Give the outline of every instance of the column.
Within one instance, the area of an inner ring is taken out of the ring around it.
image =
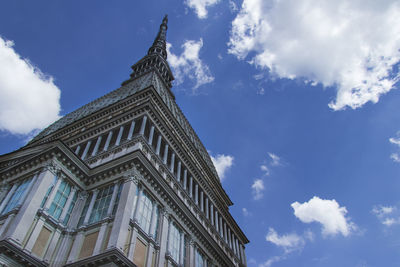
[[[28,251],[31,251],[40,233],[45,222],[44,220],[46,219],[42,218],[39,218],[36,223],[31,232],[30,235],[29,239],[28,239],[24,249]]]
[[[152,237],[153,237],[154,241],[156,239],[155,230],[156,232],[157,220],[158,220],[157,211],[158,204],[156,203],[154,203],[152,211],[151,221],[150,228],[150,232],[149,236]]]
[[[90,217],[91,213],[93,209],[94,204],[97,197],[97,195],[99,191],[100,190],[96,189],[93,192],[92,197],[90,203],[88,207],[87,214],[86,212],[85,218],[83,224],[84,225],[88,224]]]
[[[113,133],[113,131],[111,130],[108,135],[107,139],[106,140],[105,147],[104,145],[103,151],[107,151],[109,147],[110,143]]]
[[[247,263],[245,251],[245,247],[242,243],[241,249],[242,255],[242,263],[245,265],[247,265]]]
[[[131,230],[132,232],[130,242],[128,253],[128,257],[129,259],[133,259],[135,247],[136,246],[136,242],[138,233],[138,229],[135,227],[134,226]]]
[[[79,152],[81,148],[81,147],[82,146],[78,145],[75,150],[75,152],[76,156]]]
[[[159,262],[158,266],[164,266],[165,264],[165,255],[167,251],[167,246],[169,226],[169,215],[165,210],[162,215],[163,216],[162,225],[160,245]]]
[[[168,152],[168,144],[166,144],[164,149],[164,153],[163,160],[164,164],[167,164]]]
[[[77,190],[78,189],[74,186],[73,186],[69,196],[68,197],[67,201],[65,205],[62,213],[59,220],[61,222],[63,222],[68,212],[69,208],[71,204],[75,194]]]
[[[179,159],[177,167],[177,181],[180,182],[181,178],[181,162]]]
[[[119,130],[119,131],[116,141],[115,145],[118,146],[120,143],[122,136],[124,128],[124,126],[121,126]]]
[[[187,169],[185,169],[184,172],[183,184],[184,190],[187,190]]]
[[[0,206],[0,213],[2,212],[5,207],[8,203],[9,200],[14,193],[17,187],[18,187],[18,183],[14,183],[11,189],[6,196],[2,202]]]
[[[65,234],[65,236],[60,238],[63,239],[60,241],[61,243],[56,253],[54,260],[54,266],[62,266],[67,255],[69,250],[69,246],[71,245],[72,239],[70,235],[69,234]]]
[[[100,253],[101,251],[104,240],[106,233],[108,225],[108,224],[107,220],[106,222],[103,222],[100,228],[99,232],[94,249],[92,255],[96,255]]]
[[[189,194],[190,198],[193,198],[193,192],[192,194],[193,190],[193,180],[192,176],[190,176],[189,187]]]
[[[240,259],[239,247],[238,240],[237,238],[235,243],[236,245],[236,249],[237,255]]]
[[[189,247],[190,245],[189,250],[189,259],[190,263],[189,265],[190,267],[194,267],[195,265],[195,252],[194,241],[192,240],[190,240]]]
[[[207,196],[205,200],[206,202],[206,206],[205,204],[206,212],[206,218],[209,219],[209,201]]]
[[[154,130],[155,129],[154,125],[152,125],[150,131],[148,142],[150,146],[151,146],[153,142]]]
[[[235,239],[236,240],[234,233],[232,233],[232,243],[234,254],[236,255],[237,252],[236,251]]]
[[[160,152],[162,137],[160,133],[158,136],[156,148],[156,154],[159,155],[160,153]]]
[[[78,257],[84,237],[84,231],[81,231],[77,233],[71,249],[70,252],[67,262],[68,263],[70,263],[76,260]]]
[[[143,190],[141,186],[139,189],[139,190],[137,199],[135,208],[133,212],[133,214],[131,218],[135,221],[138,221],[137,217],[138,215],[138,211],[139,211],[142,204],[141,198],[143,197]]]
[[[133,132],[135,127],[135,120],[132,120],[128,134],[127,139],[130,140],[132,139]]]
[[[218,233],[219,231],[219,224],[218,221],[219,223],[218,217],[218,213],[219,212],[215,211],[215,226]]]
[[[211,224],[214,225],[214,207],[212,203],[211,204],[210,210],[211,218]]]
[[[147,254],[147,261],[145,266],[147,267],[151,267],[152,266],[152,262],[154,250],[154,246],[153,243],[149,242],[149,244]]]
[[[180,239],[180,245],[179,260],[179,264],[184,265],[184,256],[183,258],[184,254],[184,234],[185,233],[181,232]]]
[[[200,208],[203,213],[204,211],[204,194],[202,190],[200,193]]]
[[[223,222],[223,226],[224,232],[225,242],[228,243],[227,236],[227,231],[226,222]]]
[[[99,136],[97,139],[95,146],[92,152],[91,156],[95,156],[97,154],[100,143],[102,139],[102,136]]]
[[[78,193],[78,197],[75,204],[74,210],[71,214],[68,225],[74,228],[75,227],[76,227],[79,221],[80,217],[81,214],[85,204],[88,197],[88,193],[85,191],[81,191]]]
[[[61,236],[61,230],[57,228],[52,236],[46,252],[45,251],[44,259],[42,259],[46,262],[49,262],[53,254],[57,247],[57,244]]]
[[[147,116],[145,115],[143,118],[141,126],[139,133],[140,135],[144,135],[144,133],[146,125],[147,120]]]
[[[110,202],[107,212],[107,217],[110,217],[112,214],[112,212],[114,208],[114,206],[118,192],[119,187],[119,183],[118,182],[114,182],[113,192]]]
[[[220,236],[223,237],[223,230],[222,221],[222,217],[220,214],[219,219],[219,228]]]
[[[231,234],[229,226],[227,229],[228,235],[228,244],[231,249],[232,249]]]
[[[89,140],[87,144],[81,157],[83,159],[85,159],[91,144],[92,140]]]
[[[63,179],[62,177],[58,177],[56,184],[55,184],[53,189],[49,195],[46,202],[44,206],[44,210],[48,210],[50,207],[51,203],[52,203],[55,196],[61,183]]]
[[[170,169],[173,174],[174,174],[175,160],[175,154],[173,151],[171,157]]]
[[[198,205],[199,204],[198,193],[198,185],[196,182],[195,187],[195,204]]]
[[[134,196],[137,189],[138,182],[138,178],[132,176],[127,178],[123,185],[121,192],[118,207],[114,219],[113,226],[111,230],[110,239],[109,238],[108,248],[117,248],[123,253],[124,249],[124,245],[128,234],[129,224],[131,217],[131,213],[125,212],[133,209]]]

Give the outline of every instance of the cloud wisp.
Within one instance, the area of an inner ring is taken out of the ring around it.
[[[340,207],[336,200],[332,200],[322,199],[316,196],[315,196],[307,202],[302,203],[296,202],[292,203],[291,206],[294,210],[294,214],[298,219],[304,223],[308,223],[317,222],[322,225],[322,233],[324,237],[329,236],[334,236],[341,233],[345,237],[350,235],[356,228],[355,224],[347,217],[347,211],[346,207]]]
[[[183,51],[181,55],[177,55],[171,52],[172,45],[169,43],[167,43],[168,58],[169,65],[173,68],[176,82],[177,85],[181,84],[187,78],[195,82],[193,89],[193,93],[197,92],[197,88],[205,84],[213,82],[214,78],[211,73],[208,66],[201,60],[199,56],[200,50],[203,45],[203,41],[200,37],[200,41],[188,40],[182,45]]]
[[[400,224],[400,218],[398,210],[395,206],[391,206],[375,205],[371,211],[378,219],[382,224],[388,227],[398,224]]]
[[[400,148],[400,132],[397,132],[396,137],[389,138],[389,142],[395,145],[399,148]],[[390,154],[390,158],[395,162],[400,163],[400,154],[397,152]]]
[[[188,7],[194,9],[199,19],[203,19],[207,18],[208,13],[207,8],[212,6],[218,3],[221,0],[186,0],[185,3]]]
[[[0,37],[0,130],[7,131],[13,134],[18,134],[27,135],[34,131],[45,127],[59,118],[60,106],[60,89],[55,85],[52,77],[45,75],[27,59],[21,57],[13,48],[14,44],[12,41],[6,40]]]
[[[261,267],[270,267],[273,263],[287,259],[288,255],[296,251],[301,252],[303,249],[307,241],[313,241],[314,237],[313,233],[309,230],[305,231],[303,235],[300,235],[296,233],[291,233],[279,235],[276,230],[270,227],[268,232],[266,236],[266,241],[270,242],[279,247],[283,249],[283,254],[279,256],[273,256],[263,263],[258,266]]]
[[[218,154],[215,157],[211,155],[210,156],[213,163],[216,169],[218,174],[221,181],[224,180],[226,172],[230,169],[234,162],[234,157],[230,155]]]
[[[252,195],[254,200],[258,200],[262,198],[263,198],[265,188],[264,185],[264,181],[261,179],[256,179],[253,183],[251,187],[252,191]]]
[[[278,1],[244,0],[239,13],[233,21],[228,51],[241,60],[247,59],[250,63],[260,68],[268,69],[273,77],[292,79],[301,78],[307,83],[314,85],[321,84],[325,87],[337,87],[336,99],[328,105],[334,110],[340,110],[349,107],[353,109],[358,108],[369,102],[376,103],[382,95],[395,88],[395,84],[399,81],[400,75],[394,72],[394,66],[400,62],[400,3],[395,0],[390,0],[382,2],[372,1],[286,0]]]

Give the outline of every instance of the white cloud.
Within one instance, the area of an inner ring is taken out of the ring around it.
[[[272,161],[270,164],[272,165],[270,166],[277,166],[281,165],[280,157],[273,153],[269,152],[268,153],[268,154]]]
[[[213,82],[214,78],[210,72],[209,67],[205,64],[202,61],[199,57],[199,52],[203,45],[203,40],[201,39],[197,42],[193,40],[188,40],[182,45],[183,51],[181,55],[179,56],[172,53],[171,50],[172,45],[169,43],[167,43],[168,58],[169,65],[173,68],[175,77],[177,84],[181,84],[186,76],[191,80],[195,81],[195,85],[192,91],[196,91],[196,89],[202,85]]]
[[[233,21],[228,52],[234,55],[239,59],[245,59],[250,54],[250,62],[258,67],[268,69],[273,76],[290,79],[301,78],[312,85],[321,84],[326,87],[333,86],[337,87],[336,99],[328,105],[333,109],[338,110],[343,109],[347,106],[354,109],[362,106],[369,101],[376,103],[381,95],[391,90],[399,79],[399,74],[392,72],[394,65],[400,61],[400,3],[395,0],[380,1],[340,0],[335,1],[327,0],[284,0],[280,1],[244,0],[239,13]]]
[[[400,219],[398,215],[397,208],[394,206],[388,206],[376,205],[378,206],[374,206],[371,212],[377,217],[382,224],[389,227],[396,224],[400,224]],[[396,214],[393,213],[397,212],[396,213]]]
[[[22,58],[13,48],[14,42],[7,40],[0,37],[0,130],[8,131],[14,134],[28,134],[34,130],[41,129],[48,125],[59,118],[60,106],[60,90],[54,83],[52,78],[45,75],[27,59]]]
[[[207,11],[207,7],[209,7],[218,3],[221,0],[186,0],[185,3],[186,5],[195,10],[196,14],[197,14],[198,18],[203,19],[207,18],[208,13]]]
[[[392,206],[386,206],[378,205],[373,207],[372,212],[373,213],[377,216],[380,217],[393,213],[393,212],[396,208]]]
[[[397,220],[393,218],[386,218],[382,221],[382,225],[383,224],[387,226],[392,226],[392,225],[400,223],[399,220]]]
[[[252,189],[253,198],[254,200],[258,200],[262,198],[263,197],[263,193],[265,189],[263,180],[259,179],[256,179],[253,183],[251,187]]]
[[[229,170],[232,165],[233,165],[234,157],[229,155],[219,154],[214,157],[211,154],[211,159],[214,165],[221,180],[221,181],[225,178],[225,174],[227,170]]]
[[[296,202],[292,203],[291,205],[294,210],[294,215],[304,223],[318,222],[322,224],[323,227],[322,232],[323,236],[334,235],[341,233],[343,236],[347,236],[355,229],[355,225],[347,217],[346,219],[347,209],[344,207],[340,207],[336,200],[325,200],[315,196],[307,202],[302,203]]]
[[[269,231],[266,237],[266,240],[282,248],[287,252],[300,249],[304,247],[305,241],[302,237],[296,234],[297,233],[286,234],[279,236],[276,231],[272,228],[269,228]]]

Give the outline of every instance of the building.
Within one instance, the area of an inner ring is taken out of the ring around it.
[[[229,206],[233,204],[223,189],[213,164],[206,150],[175,101],[171,83],[174,78],[167,62],[166,42],[167,20],[165,16],[153,44],[143,58],[133,65],[130,77],[121,87],[68,114],[42,131],[24,147],[16,151],[0,156],[0,266],[137,266],[141,267],[160,266],[246,266],[245,245],[249,242],[229,212]]]

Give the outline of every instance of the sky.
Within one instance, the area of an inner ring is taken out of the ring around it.
[[[234,203],[229,210],[250,241],[246,248],[248,266],[265,267],[307,266],[342,267],[400,266],[400,93],[399,88],[400,34],[400,1],[338,0],[153,0],[143,1],[123,0],[116,2],[87,0],[83,1],[12,1],[4,0],[0,9],[0,154],[8,153],[22,146],[40,130],[62,116],[120,86],[129,76],[131,66],[146,54],[155,37],[164,14],[168,14],[168,60],[175,76],[173,91],[179,105],[212,157],[224,188]]]

